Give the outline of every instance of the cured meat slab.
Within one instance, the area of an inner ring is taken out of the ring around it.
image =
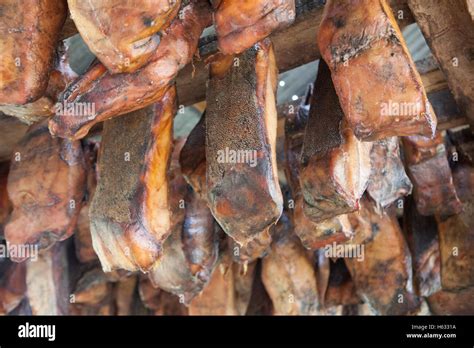
[[[196,51],[199,38],[203,30],[211,21],[211,8],[206,0],[197,0],[192,2],[183,9],[183,16],[173,21],[163,34],[162,40],[146,66],[132,73],[112,74],[101,64],[96,64],[65,90],[58,102],[69,107],[56,115],[48,122],[51,134],[61,137],[75,139],[83,138],[95,124],[113,117],[141,109],[162,99],[179,70],[191,61]]]
[[[180,153],[180,163],[182,174],[185,179],[188,183],[193,188],[194,192],[204,199],[207,199],[206,172],[207,165],[206,158],[206,129],[205,112],[201,117],[199,121],[188,136],[184,145]]]
[[[371,170],[370,156],[371,144],[360,142],[344,120],[344,115],[338,103],[336,92],[331,82],[329,67],[321,59],[312,98],[308,121],[305,131],[301,159],[300,185],[304,199],[304,214],[314,222],[320,222],[339,215],[349,213],[359,209],[359,201],[367,186]]]
[[[133,72],[144,65],[160,44],[160,38],[157,33],[168,26],[178,12],[181,4],[180,0],[168,0],[132,2],[124,0],[94,0],[90,1],[68,0],[68,4],[72,19],[82,37],[92,52],[107,68],[111,73]]]
[[[276,226],[271,250],[267,256],[262,260],[262,279],[266,290],[272,300],[275,315],[311,315],[318,314],[318,292],[317,292],[315,271],[313,265],[300,241],[293,233],[293,227],[287,215],[283,214]]]
[[[11,162],[7,190],[13,205],[13,211],[10,219],[5,228],[5,237],[10,246],[25,246],[43,249],[47,249],[57,241],[61,241],[71,236],[75,228],[85,191],[86,170],[82,148],[80,142],[53,138],[49,134],[46,122],[32,125],[16,148]],[[19,256],[11,258],[15,261],[23,261],[26,257]]]
[[[27,294],[33,315],[67,315],[69,306],[70,294],[68,267],[67,250],[68,244],[66,242],[56,244],[49,249],[42,252],[36,260],[29,260],[26,265],[26,274]]]
[[[441,259],[441,283],[443,290],[449,290],[454,291],[469,287],[474,287],[474,190],[474,169],[471,165],[458,164],[454,170],[453,175],[455,178],[456,188],[462,197],[463,209],[459,214],[450,216],[446,218],[438,217],[439,246]]]
[[[189,306],[189,315],[245,315],[250,301],[255,273],[255,263],[250,264],[245,268],[241,265],[232,262],[232,257],[228,249],[222,253],[217,266],[213,273],[210,281],[202,293],[195,297]]]
[[[277,77],[277,70],[271,42],[264,40],[237,57],[218,55],[211,64],[211,73],[207,98],[206,123],[206,134],[207,185],[208,203],[213,215],[227,234],[243,247],[263,233],[279,219],[283,206],[283,200],[278,181],[276,161],[276,140],[277,118],[275,103],[275,97]]]
[[[462,205],[457,195],[453,182],[451,170],[449,166],[445,145],[442,135],[438,132],[434,139],[418,136],[407,137],[403,138],[404,151],[407,170],[414,187],[414,196],[417,208],[420,214],[425,215],[429,215],[438,214],[442,216],[447,216],[458,213],[462,210]]]
[[[474,25],[472,7],[472,1],[456,1],[451,3],[433,0],[408,0],[408,5],[420,28],[432,52],[446,77],[449,86],[461,110],[468,118],[471,124],[471,129],[474,124],[474,63],[470,54],[474,48]]]
[[[239,54],[270,35],[273,31],[284,28],[292,24],[295,18],[295,0],[245,0],[241,1],[225,0],[218,0],[213,2],[215,8],[214,21],[218,38],[219,50],[225,54]]]
[[[420,78],[402,35],[390,8],[385,0],[378,0],[373,2],[359,1],[343,1],[331,0],[326,3],[318,34],[318,45],[322,56],[329,66],[336,91],[346,118],[356,137],[362,140],[372,141],[392,136],[423,135],[429,137],[434,135],[437,121],[429,103]]]
[[[24,104],[33,102],[41,97],[45,91],[48,83],[50,70],[52,67],[54,50],[67,14],[67,7],[64,0],[28,0],[20,3],[13,0],[6,0],[1,3],[0,12],[0,49],[2,53],[0,68],[0,104]]]
[[[396,136],[373,142],[371,154],[371,159],[372,171],[367,188],[367,192],[380,208],[384,208],[388,206],[404,196],[411,194],[413,186],[405,171],[400,155],[399,140]]]
[[[412,197],[406,200],[404,211],[404,230],[413,258],[414,282],[418,295],[427,297],[441,290],[440,265],[440,248],[438,236],[438,228],[436,220],[433,216],[423,216],[418,213]]]
[[[119,268],[134,271],[139,270],[148,271],[162,254],[162,245],[171,232],[171,214],[169,206],[168,181],[168,168],[172,150],[173,120],[176,110],[176,91],[174,86],[171,86],[159,103],[108,122],[104,126],[99,156],[99,181],[90,208],[91,230],[94,248],[106,272]]]
[[[363,259],[357,258],[344,258],[346,264],[356,287],[358,295],[369,305],[374,313],[384,315],[402,315],[415,314],[419,311],[420,302],[413,289],[412,276],[412,263],[409,249],[395,216],[390,212],[378,212],[374,203],[365,206],[359,211],[366,223],[358,226],[358,228],[369,229],[367,233],[373,236],[364,244]]]
[[[178,296],[180,304],[189,305],[190,301],[201,292],[209,281],[217,262],[219,247],[219,237],[215,227],[214,220],[205,200],[201,199],[187,184],[182,175],[179,163],[179,155],[184,143],[180,141],[175,148],[171,162],[170,183],[170,205],[172,212],[172,233],[163,246],[163,258],[154,265],[149,274],[149,278],[154,286]]]
[[[25,263],[15,263],[5,258],[0,261],[0,315],[5,315],[13,310],[20,305],[26,294],[26,270]],[[1,244],[1,248],[5,248],[5,244]]]
[[[347,240],[352,232],[350,226],[347,222],[347,216],[343,215],[317,223],[313,222],[304,214],[303,207],[303,198],[299,179],[301,162],[300,159],[304,136],[304,132],[307,123],[310,107],[309,103],[312,91],[311,85],[306,96],[299,106],[289,105],[285,111],[285,135],[284,146],[285,158],[284,165],[285,175],[291,191],[291,198],[293,202],[293,210],[291,216],[294,227],[294,232],[300,239],[305,247],[309,249],[317,249],[335,241],[340,242]]]

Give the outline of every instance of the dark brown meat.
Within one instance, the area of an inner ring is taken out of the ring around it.
[[[318,43],[322,56],[330,67],[336,91],[348,122],[357,138],[372,141],[392,136],[422,135],[432,136],[436,128],[436,118],[429,103],[420,78],[392,12],[385,0],[379,0],[371,2],[354,0],[346,1],[329,0],[325,6],[323,17],[318,34]]]
[[[163,0],[131,2],[126,0],[92,0],[88,1],[74,0],[68,0],[69,9],[73,20],[82,37],[90,49],[107,68],[112,73],[132,72],[145,65],[160,44],[160,39],[158,32],[166,28],[177,14],[181,4],[181,0]]]
[[[414,187],[414,195],[417,208],[421,215],[429,215],[438,214],[442,216],[446,216],[459,213],[462,209],[462,205],[456,193],[449,164],[447,158],[446,149],[444,144],[442,135],[438,132],[433,140],[425,137],[415,136],[407,137],[403,138],[404,151],[407,170]]]
[[[219,236],[216,229],[214,219],[208,207],[206,201],[201,199],[190,187],[188,191],[185,201],[186,206],[184,223],[182,231],[182,240],[184,253],[192,274],[205,282],[209,281],[211,273],[217,261],[219,241]]]
[[[89,208],[97,186],[97,168],[96,163],[97,159],[98,143],[84,141],[83,143],[84,155],[87,166],[87,191],[86,198],[83,204],[78,218],[77,227],[74,236],[75,253],[78,260],[82,263],[98,260],[97,254],[95,252],[93,247],[92,238],[90,227]]]
[[[179,165],[178,158],[180,147],[174,151],[170,178],[171,182],[170,196],[172,197],[170,204],[173,213],[172,226],[172,233],[163,246],[163,258],[153,266],[149,274],[150,279],[154,285],[179,297],[181,303],[188,305],[193,298],[200,293],[209,281],[217,262],[219,242],[218,235],[215,230],[214,221],[205,201],[192,191],[182,177]]]
[[[299,237],[305,247],[309,249],[318,249],[333,241],[340,242],[347,240],[350,236],[351,232],[351,228],[348,222],[346,215],[340,215],[317,224],[312,221],[304,214],[303,207],[303,198],[299,181],[300,169],[300,157],[303,144],[304,132],[307,123],[310,106],[309,102],[313,88],[310,86],[307,95],[300,106],[290,106],[285,114],[285,138],[284,145],[285,159],[284,163],[285,175],[291,191],[291,195],[293,203],[293,212],[291,216],[293,222],[295,234]]]
[[[371,159],[372,171],[367,188],[367,192],[380,208],[385,208],[402,197],[408,195],[412,192],[412,184],[406,173],[402,162],[400,158],[399,140],[396,136],[373,142],[371,154]]]
[[[406,200],[404,211],[404,229],[413,259],[414,281],[417,292],[420,296],[427,297],[441,290],[440,267],[440,254],[438,238],[438,230],[435,218],[432,216],[423,216],[417,212],[412,196]]]
[[[0,315],[5,315],[15,309],[22,301],[25,297],[26,287],[26,270],[25,263],[20,264],[12,262],[6,258],[3,258],[0,262]],[[0,244],[1,249],[5,251],[6,245]]]
[[[139,281],[139,295],[142,302],[147,308],[152,310],[155,315],[188,315],[188,310],[186,306],[180,302],[179,298],[165,291],[155,288],[152,284],[148,278],[144,277]]]
[[[61,41],[55,50],[53,68],[50,73],[47,88],[43,93],[41,97],[33,102],[21,105],[0,105],[0,111],[6,114],[17,118],[26,124],[30,125],[47,117],[53,116],[56,108],[62,107],[62,105],[55,104],[58,99],[61,92],[74,80],[79,76],[72,70],[70,63],[70,56],[69,47],[66,41]]]
[[[344,120],[343,112],[339,106],[337,96],[331,81],[329,67],[321,60],[312,98],[308,122],[306,126],[301,158],[300,184],[304,200],[304,212],[313,222],[320,222],[339,215],[349,213],[359,209],[359,201],[367,186],[371,169],[370,156],[371,144],[360,142]]]
[[[361,301],[356,292],[355,285],[345,264],[343,259],[338,259],[334,261],[324,256],[323,257],[329,263],[329,269],[327,283],[327,287],[324,288],[322,304],[326,310],[330,313],[334,311],[334,307],[341,306],[347,306],[359,304]]]
[[[2,53],[0,68],[0,104],[24,104],[33,102],[41,97],[47,88],[50,70],[52,67],[54,50],[67,14],[67,7],[64,0],[27,0],[21,3],[13,0],[4,0],[0,5],[0,45]]]
[[[9,218],[12,209],[12,205],[8,196],[7,185],[9,168],[10,164],[7,162],[3,162],[5,163],[0,163],[0,239],[2,239],[4,232],[4,228]]]
[[[278,182],[276,160],[276,138],[277,118],[275,100],[277,70],[271,42],[264,40],[236,58],[219,55],[211,65],[211,75],[207,97],[206,124],[207,193],[209,206],[214,216],[227,234],[245,248],[248,243],[265,233],[278,219],[283,209],[283,199]]]
[[[313,315],[318,314],[318,297],[314,267],[299,239],[293,233],[293,227],[287,215],[284,213],[275,227],[274,238],[270,253],[262,261],[262,279],[265,286],[266,290],[273,302],[274,314],[279,315]]]
[[[194,192],[204,199],[207,199],[206,174],[207,163],[206,162],[206,151],[205,147],[206,143],[206,131],[205,112],[198,123],[189,134],[183,147],[180,154],[180,164],[182,173],[187,182],[193,188]]]
[[[214,1],[215,12],[214,19],[218,39],[219,50],[225,54],[238,54],[243,52],[272,33],[274,31],[288,26],[293,23],[295,16],[295,0],[242,0],[238,1],[230,0]]]
[[[8,193],[14,208],[10,220],[5,228],[5,236],[10,245],[35,246],[42,250],[48,248],[57,241],[61,241],[71,236],[74,231],[84,195],[86,172],[82,149],[80,142],[53,138],[49,134],[46,123],[42,122],[31,126],[27,133],[17,146],[11,162],[8,184]],[[26,257],[19,256],[11,258],[15,261],[23,261]]]
[[[470,287],[456,292],[440,291],[430,296],[427,300],[432,314],[439,315],[472,315],[474,312],[474,288]]]
[[[452,173],[455,178],[456,190],[460,194],[463,205],[463,209],[461,213],[446,218],[438,217],[439,247],[441,259],[441,283],[443,290],[454,291],[469,287],[474,287],[474,169],[471,165],[458,164]]]
[[[67,88],[59,100],[60,104],[71,106],[61,113],[57,113],[50,121],[49,126],[51,134],[62,137],[76,139],[84,137],[93,125],[110,118],[143,108],[162,99],[172,81],[177,75],[178,71],[191,61],[197,48],[199,38],[203,30],[211,21],[211,10],[207,1],[203,0],[193,1],[183,9],[183,16],[175,20],[164,33],[159,46],[150,59],[148,64],[141,69],[129,74],[112,74],[101,64],[97,64]]]
[[[412,265],[410,252],[395,216],[389,212],[377,212],[375,204],[363,206],[359,212],[362,223],[354,229],[367,229],[366,234],[373,236],[364,245],[362,258],[345,258],[345,262],[354,282],[359,296],[368,303],[374,313],[384,315],[400,315],[415,314],[419,309],[420,303],[413,291],[412,276]]]
[[[97,189],[90,207],[91,230],[94,248],[106,272],[120,268],[132,271],[140,270],[145,271],[149,270],[162,254],[162,245],[172,230],[168,188],[168,168],[172,150],[173,118],[176,112],[176,91],[173,85],[167,91],[159,103],[119,118],[111,120],[104,125],[103,135],[99,155],[99,179]]]
[[[199,295],[194,298],[189,307],[189,315],[245,315],[251,296],[255,268],[255,264],[250,264],[246,267],[232,262],[232,257],[229,250],[225,250],[221,255],[218,265],[213,273],[210,281],[206,287]]]

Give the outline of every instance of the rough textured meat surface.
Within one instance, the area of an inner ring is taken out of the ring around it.
[[[80,142],[53,138],[49,134],[46,123],[42,122],[31,126],[16,148],[11,162],[7,190],[13,205],[13,211],[10,219],[5,228],[5,237],[10,245],[36,247],[43,249],[48,248],[57,241],[63,240],[71,236],[74,230],[80,210],[85,190],[86,171],[82,148]],[[27,256],[16,255],[12,260],[17,261],[25,260]]]
[[[431,312],[436,315],[471,315],[474,311],[474,288],[470,287],[456,292],[440,291],[428,297],[427,301]]]
[[[262,279],[266,290],[273,302],[274,314],[279,315],[313,315],[318,313],[318,297],[315,272],[313,265],[300,241],[293,233],[293,227],[287,215],[284,213],[275,228],[271,250],[267,256],[262,260]]]
[[[245,315],[250,301],[255,273],[255,263],[250,264],[245,269],[243,266],[233,262],[230,253],[228,249],[221,253],[221,256],[217,266],[213,273],[210,281],[204,290],[190,303],[189,310],[189,315]]]
[[[419,75],[409,53],[397,23],[385,0],[380,0],[372,2],[355,0],[345,1],[330,0],[326,4],[318,35],[318,43],[322,56],[330,67],[334,84],[342,109],[351,128],[359,139],[372,141],[391,136],[423,135],[432,136],[436,128],[436,117],[430,106]]]
[[[316,266],[316,270],[318,290],[318,294],[320,301],[320,314],[334,315],[341,311],[345,306],[355,306],[361,303],[361,299],[357,296],[355,285],[346,266],[343,258],[331,258],[325,255],[325,249],[318,249],[314,254]]]
[[[162,254],[162,245],[171,232],[171,213],[169,207],[168,182],[168,168],[172,150],[173,120],[176,110],[176,91],[174,86],[171,86],[159,103],[119,118],[108,121],[104,126],[99,156],[99,182],[90,209],[91,229],[93,245],[105,271],[121,268],[132,271],[140,270],[147,271]]]
[[[474,180],[474,168],[468,165],[457,165],[452,174],[455,178],[456,190],[460,193],[463,205],[463,210],[459,214],[451,216],[447,218],[438,217],[439,246],[441,259],[441,283],[443,290],[458,290],[469,287],[474,287]]]
[[[25,263],[14,263],[7,259],[2,259],[0,262],[0,315],[5,315],[15,309],[21,302],[24,299],[26,290],[26,270]],[[2,249],[6,246],[4,244],[0,244]]]
[[[414,284],[418,294],[423,297],[427,297],[441,290],[440,267],[440,253],[438,237],[438,228],[436,223],[436,219],[432,216],[423,216],[417,212],[413,198],[408,198],[405,204],[404,211],[404,230],[413,258]]]
[[[312,98],[310,112],[305,132],[301,157],[301,167],[300,180],[301,188],[304,199],[304,212],[313,222],[320,222],[339,215],[359,210],[359,200],[367,186],[371,170],[370,155],[371,144],[360,142],[344,120],[344,115],[339,105],[336,93],[332,84],[328,66],[321,60]]]
[[[395,216],[387,212],[378,213],[374,203],[363,207],[359,212],[367,223],[359,225],[359,228],[370,229],[367,233],[373,236],[364,243],[363,261],[358,258],[345,258],[345,262],[354,282],[359,296],[368,304],[374,313],[384,315],[404,315],[418,313],[420,302],[413,290],[412,277],[412,265],[411,256],[406,242]]]
[[[0,239],[3,239],[4,227],[8,220],[12,209],[12,205],[8,196],[7,185],[9,168],[10,164],[8,162],[0,163]]]
[[[40,98],[30,103],[19,105],[0,105],[0,111],[6,114],[17,118],[24,123],[30,125],[47,117],[53,116],[55,109],[58,105],[53,105],[58,99],[61,92],[74,80],[79,76],[71,69],[70,62],[69,48],[66,41],[61,41],[56,48],[53,60],[53,68],[49,74],[49,81],[45,90]]]
[[[186,306],[182,303],[181,304],[178,297],[167,292],[154,287],[149,279],[143,276],[139,281],[138,290],[141,301],[146,308],[152,310],[155,315],[188,315],[188,311]]]
[[[414,187],[414,195],[417,209],[421,215],[429,215],[438,214],[442,216],[447,216],[458,213],[462,210],[462,205],[457,195],[453,182],[452,175],[447,158],[446,149],[444,144],[442,135],[438,132],[435,138],[431,139],[420,136],[413,136],[403,138],[404,151],[407,170]]]
[[[193,275],[206,282],[210,279],[210,275],[217,260],[218,252],[219,238],[213,217],[207,205],[207,201],[202,199],[189,187],[185,200],[186,207],[185,216],[182,233],[182,240],[184,253],[189,266]]]
[[[206,174],[207,163],[206,160],[206,151],[205,147],[206,143],[206,131],[205,112],[198,123],[189,134],[183,147],[180,154],[180,164],[182,173],[185,179],[192,187],[195,193],[206,200],[207,197]]]
[[[277,118],[275,100],[277,70],[271,42],[267,39],[237,57],[219,55],[211,65],[211,75],[207,97],[206,124],[207,193],[209,206],[214,216],[227,234],[243,247],[263,233],[279,219],[283,206],[283,199],[278,182],[276,160],[276,138]]]
[[[64,0],[28,0],[20,3],[13,0],[4,0],[0,5],[0,52],[2,52],[0,68],[0,104],[24,104],[32,102],[41,97],[46,90],[49,78],[49,72],[52,67],[54,50],[67,14],[67,7]]]
[[[460,108],[469,119],[472,127],[474,126],[474,62],[472,55],[474,48],[474,21],[472,15],[472,0],[448,2],[433,0],[409,0],[408,5],[425,37],[445,76],[449,86]]]
[[[149,277],[154,286],[178,296],[180,303],[188,305],[193,298],[200,293],[209,281],[217,262],[219,243],[218,234],[215,228],[214,220],[205,201],[192,191],[183,178],[178,160],[183,142],[179,142],[173,153],[170,171],[170,206],[172,210],[172,233],[163,246],[163,256],[160,261],[156,263],[149,273]]]
[[[140,109],[160,100],[166,92],[170,83],[177,75],[178,71],[191,61],[197,49],[199,37],[204,29],[211,21],[211,8],[206,0],[196,0],[187,5],[182,11],[183,16],[173,21],[163,34],[160,44],[151,57],[147,65],[132,73],[112,74],[101,64],[97,64],[67,88],[59,99],[59,103],[71,106],[62,112],[57,113],[50,121],[49,127],[52,134],[61,137],[77,139],[84,137],[92,126],[104,120]]]
[[[288,26],[293,23],[295,16],[295,0],[245,0],[241,1],[225,0],[221,1],[214,1],[215,12],[214,17],[214,21],[218,38],[219,50],[225,54],[239,54],[265,38],[274,31]]]
[[[396,137],[390,137],[373,143],[371,154],[371,162],[372,170],[367,189],[368,194],[376,202],[379,207],[384,208],[388,206],[397,200],[407,195],[411,194],[413,185],[407,175],[400,157],[399,139]]]
[[[285,175],[291,191],[291,198],[293,202],[293,210],[291,216],[294,227],[294,232],[300,239],[305,247],[309,249],[317,249],[335,241],[340,242],[347,240],[350,235],[350,226],[344,223],[347,219],[345,215],[326,220],[320,223],[315,223],[308,218],[304,213],[303,208],[303,198],[299,179],[301,160],[300,162],[301,150],[303,145],[304,133],[308,118],[310,106],[309,101],[311,94],[311,88],[309,88],[307,95],[304,101],[297,107],[290,105],[285,112],[285,133],[284,150],[285,156],[284,165]]]
[[[27,294],[33,315],[67,315],[70,295],[68,266],[67,251],[67,242],[58,243],[51,248],[41,253],[36,260],[28,260],[26,267],[26,274]]]
[[[130,2],[126,0],[92,0],[88,1],[74,0],[68,0],[68,6],[75,25],[85,42],[98,59],[113,73],[132,72],[143,66],[154,52],[160,43],[159,31],[167,27],[179,11],[181,0],[167,0]]]

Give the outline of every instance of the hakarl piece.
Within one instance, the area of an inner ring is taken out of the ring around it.
[[[284,28],[292,24],[295,18],[295,0],[240,0],[240,1],[228,0],[212,1],[215,8],[214,21],[218,38],[219,50],[225,54],[239,54],[270,35],[274,31]]]
[[[0,5],[0,49],[1,53],[0,76],[0,104],[24,104],[33,102],[40,98],[46,90],[48,83],[50,71],[52,67],[54,51],[67,15],[67,6],[65,0],[27,0],[20,3],[14,0],[4,0]]]
[[[169,205],[168,169],[172,151],[173,131],[173,119],[176,112],[176,91],[174,85],[168,89],[160,102],[146,108],[107,122],[104,126],[99,155],[99,176],[98,185],[90,209],[91,230],[94,248],[106,272],[119,268],[134,271],[139,270],[148,271],[162,254],[162,245],[171,232],[171,213]]]
[[[432,139],[420,136],[403,137],[403,142],[406,166],[408,174],[413,184],[416,206],[420,214],[425,215],[430,215],[437,214],[443,216],[447,216],[459,213],[462,209],[462,204],[459,199],[454,186],[451,171],[447,157],[446,148],[441,133],[437,132],[436,136]]]
[[[275,224],[280,216],[283,208],[283,200],[278,181],[276,158],[276,141],[277,119],[275,100],[277,77],[277,68],[271,43],[267,38],[237,57],[218,55],[211,64],[211,74],[207,96],[206,129],[207,191],[209,206],[214,216],[226,233],[232,237],[239,245],[244,247]]]
[[[315,84],[308,121],[306,126],[301,157],[300,185],[304,201],[304,212],[313,222],[320,222],[337,216],[359,210],[359,201],[367,186],[371,170],[370,156],[371,144],[359,141],[348,126],[338,102],[337,96],[332,83],[328,66],[321,59]]]
[[[420,78],[397,23],[386,0],[368,1],[351,0],[347,1],[331,0],[326,3],[318,34],[318,44],[323,58],[330,67],[334,85],[347,121],[357,138],[368,141],[373,141],[392,136],[424,135],[429,137],[434,135],[437,122],[436,117],[430,105]]]
[[[364,302],[368,303],[373,313],[381,315],[401,315],[416,314],[420,306],[420,301],[413,289],[412,270],[412,262],[409,249],[396,217],[390,212],[378,212],[373,202],[359,211],[364,222],[355,228],[366,229],[371,238],[365,241],[362,256],[351,258],[347,257],[344,259],[356,287],[358,294]]]
[[[279,315],[311,315],[318,314],[318,296],[315,271],[313,265],[300,241],[293,233],[293,227],[288,217],[284,213],[276,226],[270,253],[262,261],[262,278],[265,288],[273,302],[274,314]]]
[[[68,6],[75,25],[89,48],[107,68],[112,73],[132,72],[145,65],[160,44],[160,37],[157,32],[166,28],[178,13],[181,4],[180,0],[137,1],[133,2],[125,0],[92,0],[88,1],[74,0],[68,0]]]
[[[83,138],[95,124],[117,116],[141,109],[161,100],[180,70],[192,60],[198,46],[198,42],[202,32],[211,21],[211,8],[206,0],[191,1],[183,10],[183,16],[175,19],[163,34],[160,44],[144,67],[132,73],[112,74],[100,63],[93,65],[89,70],[66,89],[58,100],[59,104],[69,106],[63,110],[59,110],[49,123],[51,134],[64,138],[77,139]]]
[[[80,211],[85,192],[86,176],[86,167],[80,142],[54,138],[49,134],[46,122],[33,124],[15,149],[10,166],[7,190],[14,208],[11,217],[5,228],[5,238],[10,246],[21,246],[36,247],[40,249],[47,249],[56,242],[69,238],[73,234]],[[24,261],[29,256],[20,254],[11,258],[15,261]]]

